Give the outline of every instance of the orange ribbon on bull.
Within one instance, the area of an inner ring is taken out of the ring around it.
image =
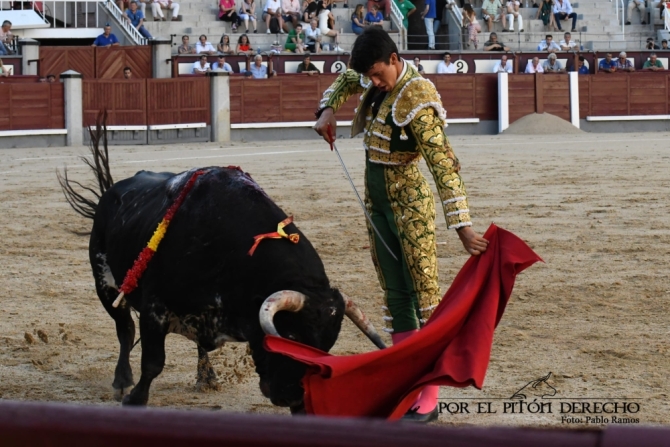
[[[299,243],[299,234],[297,233],[288,234],[284,231],[284,227],[292,223],[293,221],[293,216],[289,216],[278,224],[276,232],[261,234],[254,237],[254,243],[248,253],[251,257],[255,251],[261,240],[266,239],[277,239],[284,238],[295,244]]]

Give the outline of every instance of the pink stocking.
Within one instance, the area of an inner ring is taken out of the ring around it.
[[[420,407],[417,412],[420,414],[426,414],[431,412],[436,406],[439,393],[439,386],[426,386],[415,402],[410,408],[413,409]],[[399,333],[394,333],[391,335],[394,346],[395,345],[408,338],[419,330],[412,330]]]

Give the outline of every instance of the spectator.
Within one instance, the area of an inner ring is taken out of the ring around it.
[[[645,5],[645,0],[628,0],[628,5],[627,9],[628,9],[627,19],[625,23],[627,25],[631,25],[630,19],[633,13],[634,9],[638,9],[640,16],[641,24],[644,25],[646,24],[645,18],[646,18],[645,14],[646,10]]]
[[[281,5],[280,0],[267,0],[264,8],[262,17],[266,24],[266,33],[271,34],[271,28],[270,23],[273,17],[277,19],[280,33],[284,33],[283,27],[284,27],[283,19],[281,15]]]
[[[249,33],[249,29],[248,25],[250,19],[254,29],[254,33],[257,33],[257,20],[255,12],[255,4],[254,0],[243,0],[240,9],[240,13],[239,15],[240,19],[244,21],[245,27],[245,33]]]
[[[241,24],[240,19],[235,9],[235,0],[219,0],[219,12],[218,19],[222,21],[231,23],[231,29],[234,34],[237,30],[237,27]]]
[[[488,28],[488,32],[491,32],[493,27],[493,22],[499,22],[502,16],[503,28],[506,29],[506,18],[504,14],[500,14],[499,11],[503,8],[500,0],[484,0],[482,6],[482,16],[483,20],[487,23]]]
[[[503,31],[514,32],[514,19],[517,18],[518,24],[519,32],[524,32],[523,25],[523,19],[520,11],[519,10],[521,1],[517,0],[508,0],[506,5],[507,21],[509,25],[508,29]]]
[[[649,58],[649,60],[645,61],[644,65],[643,66],[643,70],[652,71],[664,71],[665,69],[663,66],[662,62],[657,59],[657,57],[656,53],[652,53]]]
[[[661,48],[657,45],[655,43],[653,38],[652,37],[648,37],[646,41],[646,47],[644,47],[648,50],[660,50]]]
[[[152,12],[155,21],[166,21],[166,20],[162,11],[163,9],[172,11],[172,16],[171,21],[179,21],[179,9],[180,7],[178,3],[175,3],[170,0],[153,0],[151,4]]]
[[[201,74],[203,75],[211,71],[211,69],[210,65],[207,61],[207,56],[203,54],[203,55],[200,56],[199,60],[194,63],[193,65],[192,74]]]
[[[284,25],[284,30],[288,32],[287,22],[292,23],[294,29],[299,22],[301,15],[300,4],[300,0],[282,0],[282,10]]]
[[[199,38],[199,42],[197,42],[195,47],[196,49],[196,53],[199,54],[213,55],[216,54],[216,50],[211,43],[207,41],[207,36],[203,34]]]
[[[363,11],[363,4],[358,4],[355,9],[354,13],[352,13],[351,20],[352,31],[357,35],[360,35],[363,31],[365,24],[364,16]]]
[[[509,48],[498,42],[496,32],[490,33],[489,41],[485,42],[484,47],[483,46],[484,51],[509,51]]]
[[[232,74],[233,70],[230,64],[228,64],[225,60],[225,55],[223,54],[219,54],[216,62],[211,65],[211,70],[214,71],[224,71]]]
[[[475,11],[469,3],[464,6],[463,10],[464,14],[463,15],[464,19],[463,22],[465,26],[467,26],[469,38],[468,46],[473,43],[475,50],[478,49],[478,35],[481,31],[481,26],[478,22]]]
[[[513,73],[513,66],[512,61],[508,61],[508,59],[507,55],[502,55],[501,60],[497,62],[497,63],[494,67],[493,72],[496,73],[505,72],[509,73]]]
[[[311,75],[320,74],[320,72],[317,67],[311,63],[310,55],[305,56],[302,63],[298,65],[297,69],[297,73],[305,73],[311,76]]]
[[[196,49],[192,46],[189,43],[189,36],[185,35],[183,36],[182,37],[182,43],[183,44],[178,47],[178,54],[196,54]]]
[[[451,56],[449,52],[445,52],[443,56],[443,61],[440,62],[437,67],[437,74],[456,74],[457,72],[455,64],[451,63]]]
[[[0,59],[0,77],[8,77],[9,75],[9,68],[3,65],[2,59]]]
[[[556,51],[561,51],[561,48],[557,43],[553,41],[553,36],[551,35],[546,35],[545,40],[541,41],[537,48],[538,51],[548,51],[546,52],[552,53]]]
[[[444,9],[446,8],[447,0],[436,0],[436,17],[433,23],[434,34],[437,35],[442,22],[442,19],[444,15]]]
[[[435,50],[435,33],[433,27],[433,23],[436,17],[436,0],[425,0],[425,6],[424,10],[421,15],[425,26],[428,37],[428,50]]]
[[[129,66],[125,66],[123,70],[124,79],[132,79],[132,70]]]
[[[556,25],[556,20],[553,13],[553,0],[543,0],[541,4],[538,8],[536,19],[539,19],[543,21],[544,26],[549,26],[551,31],[558,30],[558,27]]]
[[[668,41],[665,39],[663,39],[661,43],[662,44],[661,47],[662,50],[666,50],[670,49],[668,46]]]
[[[230,55],[234,53],[230,43],[230,39],[229,35],[223,34],[217,46],[217,51],[225,55]]]
[[[319,3],[315,0],[304,0],[302,9],[303,13],[303,17],[302,18],[303,22],[309,23],[312,19],[317,17],[317,13],[319,9]]]
[[[526,69],[525,68],[525,73],[543,73],[544,71],[542,66],[539,62],[539,58],[537,57],[533,57],[532,59],[528,61]]]
[[[629,72],[634,72],[635,70],[632,63],[627,59],[626,52],[620,52],[619,57],[615,62],[614,66],[616,71]]]
[[[590,73],[588,67],[586,67],[585,63],[585,59],[583,56],[579,56],[578,61],[578,68],[577,70],[578,74],[588,74]],[[574,72],[574,66],[573,68],[572,72],[573,70]]]
[[[143,25],[144,21],[144,16],[142,12],[138,10],[137,2],[134,0],[130,2],[130,7],[126,10],[124,14],[124,18],[130,22],[141,35],[147,39],[153,39],[150,33],[145,29]]]
[[[236,53],[239,54],[243,54],[252,55],[254,51],[254,50],[251,46],[247,34],[243,34],[239,37],[238,42],[236,48]]]
[[[545,73],[558,73],[565,72],[565,70],[557,59],[556,53],[549,53],[547,61],[545,61],[542,68]]]
[[[571,31],[574,32],[576,31],[577,14],[573,10],[569,0],[555,0],[553,12],[556,24],[559,30],[562,30],[561,25],[561,20],[565,20],[572,19],[572,26]]]
[[[298,23],[293,30],[289,31],[285,45],[285,49],[300,54],[304,53],[305,47],[305,35],[302,29],[302,24]]]
[[[391,1],[395,1],[396,5],[400,11],[402,15],[403,19],[403,24],[406,31],[408,28],[408,20],[409,16],[413,14],[416,10],[415,5],[408,0],[389,0]],[[498,1],[500,0],[495,0]]]
[[[253,78],[258,79],[268,78],[267,66],[262,65],[262,59],[261,55],[256,55],[254,58],[254,64],[251,65],[249,72]]]
[[[339,35],[338,31],[334,30],[334,24],[335,22],[334,17],[330,11],[324,6],[330,5],[329,0],[323,0],[324,9],[318,14],[319,26],[320,31],[322,36],[326,36],[334,38],[335,47],[330,50],[335,51],[343,51],[339,46],[338,42],[339,40]]]
[[[11,31],[12,23],[8,20],[4,20],[0,29],[0,55],[9,55],[15,52],[10,48],[13,38]]]
[[[103,47],[107,47],[119,45],[119,42],[115,35],[111,31],[111,26],[107,24],[103,27],[104,32],[96,38],[92,45],[93,46]]]
[[[367,0],[367,11],[371,11],[373,4],[377,9],[379,11],[384,11],[383,16],[385,18],[389,18],[391,13],[391,0]]]
[[[564,51],[570,51],[576,49],[577,45],[574,41],[571,40],[571,36],[570,32],[565,32],[564,35],[564,40],[561,41],[559,45],[561,50]]]
[[[317,54],[321,52],[321,33],[319,28],[317,28],[317,23],[316,19],[312,19],[310,23],[310,27],[305,30],[305,43],[311,53],[317,53]]]
[[[420,58],[416,57],[414,59],[414,65],[419,73],[422,75],[426,74],[425,73],[424,69],[420,62]]]
[[[616,70],[615,66],[616,62],[612,59],[612,55],[611,53],[607,53],[605,58],[600,61],[598,68],[599,72],[613,73],[617,71]]]
[[[364,21],[365,25],[378,26],[382,27],[383,23],[383,17],[382,13],[378,11],[376,4],[373,4],[368,12],[365,16]]]

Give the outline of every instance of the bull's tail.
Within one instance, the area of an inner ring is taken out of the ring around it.
[[[90,151],[93,158],[81,157],[82,161],[90,167],[94,174],[98,186],[86,186],[77,181],[68,178],[67,166],[62,173],[57,171],[57,178],[67,201],[76,212],[84,217],[94,219],[98,203],[101,197],[114,183],[110,172],[108,146],[106,128],[107,110],[99,112],[96,122],[95,130],[89,126],[90,138]],[[97,198],[94,200],[85,196],[86,191],[92,194]],[[101,141],[103,148],[99,148]]]

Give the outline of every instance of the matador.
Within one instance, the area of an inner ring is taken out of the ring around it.
[[[336,126],[335,113],[351,96],[362,95],[352,126],[352,137],[363,132],[363,144],[366,152],[365,173],[365,204],[375,226],[392,252],[398,255],[398,261],[393,258],[368,223],[372,259],[384,294],[384,320],[395,344],[417,331],[428,319],[441,300],[438,279],[435,227],[435,201],[430,187],[418,166],[419,159],[424,158],[436,184],[449,229],[455,229],[468,252],[475,256],[486,250],[487,241],[473,231],[465,186],[460,174],[460,165],[444,132],[446,114],[439,94],[431,81],[422,77],[415,68],[399,57],[397,47],[385,31],[369,27],[356,40],[351,56],[350,69],[340,75],[324,93],[320,105],[315,130],[328,141],[328,127]],[[426,387],[405,419],[426,422],[436,419],[438,387]]]

